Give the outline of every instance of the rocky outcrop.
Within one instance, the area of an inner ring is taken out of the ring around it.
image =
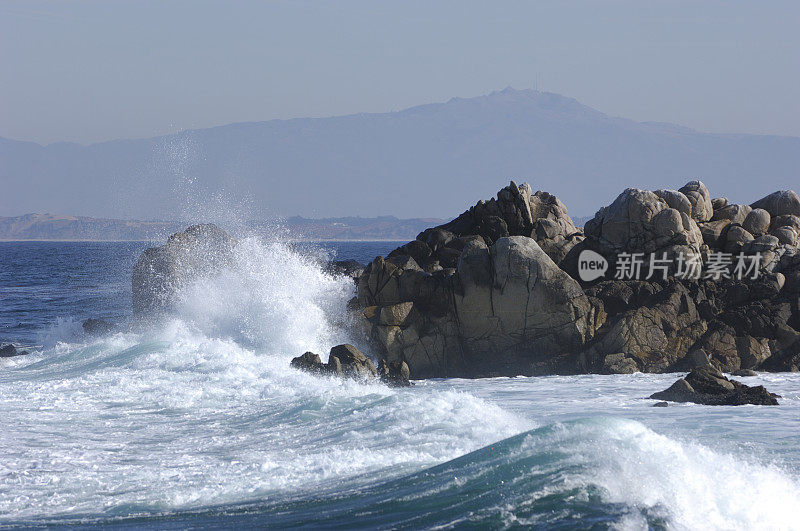
[[[794,192],[777,192],[750,205],[730,204],[726,198],[713,199],[702,181],[693,181],[678,190],[626,190],[585,224],[584,231],[575,227],[562,204],[553,195],[512,183],[493,199],[480,202],[449,223],[423,231],[417,238],[367,266],[358,280],[357,306],[379,359],[389,363],[407,363],[412,378],[596,372],[609,373],[682,371],[708,365],[721,370],[798,370],[800,364],[800,256],[797,247],[800,234],[800,205]],[[607,270],[586,282],[579,274],[580,256],[588,250],[607,262]],[[634,274],[620,276],[621,260],[638,254],[640,263]]]
[[[675,257],[682,255],[687,261],[699,259],[705,239],[714,237],[711,231],[706,237],[698,225],[697,220],[708,220],[711,216],[711,202],[707,199],[708,191],[700,181],[694,181],[679,191],[661,190],[654,192],[630,188],[621,193],[612,204],[599,210],[593,219],[584,225],[586,239],[572,249],[565,268],[576,277],[577,261],[579,254],[587,249],[598,252],[609,262],[611,271],[617,270],[618,261],[627,255],[641,254],[641,271],[647,275],[652,258],[668,260],[674,273]],[[684,194],[683,190],[687,191],[691,197]]]
[[[375,259],[359,280],[359,300],[365,308],[364,314],[370,325],[371,335],[387,363],[406,362],[414,378],[441,376],[470,376],[486,374],[528,374],[552,372],[563,358],[573,357],[591,336],[596,326],[594,309],[576,281],[557,266],[534,239],[521,236],[502,237],[489,247],[482,238],[469,241],[462,251],[456,268],[451,271],[424,272],[412,257],[395,256],[386,260]]]
[[[17,349],[13,344],[7,344],[5,345],[0,345],[0,358],[5,358],[18,356],[22,355],[26,355],[29,353],[26,351]]]
[[[317,374],[362,380],[374,379],[378,377],[378,373],[372,361],[354,346],[349,344],[344,344],[333,347],[330,352],[328,362],[323,364],[319,355],[311,352],[307,352],[291,360],[290,365],[297,369]]]
[[[149,248],[144,251],[134,266],[132,278],[133,312],[135,319],[146,319],[172,308],[180,288],[192,280],[219,269],[223,265],[229,262],[236,240],[214,224],[203,224],[190,226],[186,230],[173,234],[163,246]]]
[[[652,399],[679,402],[689,402],[707,405],[729,405],[733,406],[749,404],[758,405],[779,405],[777,400],[780,396],[769,392],[762,386],[751,387],[734,380],[730,380],[717,370],[708,365],[693,370],[686,376],[678,380],[666,390],[655,393],[648,398]]]
[[[400,386],[412,378],[506,376],[563,373],[614,373],[684,371],[706,366],[723,371],[798,371],[800,362],[800,199],[794,192],[779,191],[748,205],[731,204],[726,198],[713,198],[702,181],[692,181],[677,190],[625,190],[609,205],[602,207],[582,229],[576,227],[563,204],[551,194],[511,182],[492,199],[478,203],[448,223],[424,230],[414,239],[364,267],[355,262],[328,263],[328,272],[357,279],[357,294],[349,305],[380,366],[380,371],[359,351],[337,347],[325,364],[311,353],[292,362],[299,368],[360,378],[378,377]],[[225,264],[231,258],[235,240],[213,225],[196,225],[172,236],[164,246],[145,250],[133,270],[134,312],[137,320],[170,309],[182,285]],[[579,273],[589,264],[595,268],[589,277]]]
[[[423,231],[416,240],[396,250],[394,254],[411,256],[421,268],[429,272],[456,267],[460,253],[468,242],[480,239],[489,247],[501,238],[512,236],[523,236],[534,239],[555,263],[559,263],[567,253],[581,238],[581,231],[576,228],[563,203],[556,197],[546,192],[538,191],[534,193],[528,184],[518,185],[512,181],[509,185],[498,192],[496,199],[481,201],[449,223]]]
[[[609,281],[589,289],[589,293],[601,300],[611,314],[605,326],[599,331],[597,340],[581,354],[580,367],[583,372],[616,373],[649,372],[663,372],[675,369],[707,330],[707,325],[700,315],[690,290],[682,283],[673,282],[665,286],[655,283],[634,282],[626,283]]]
[[[334,261],[336,260],[328,262],[323,269],[329,274],[349,277],[354,280],[356,283],[366,267],[357,261],[353,260],[348,260]]]

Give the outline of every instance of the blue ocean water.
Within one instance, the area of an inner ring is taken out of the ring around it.
[[[333,344],[359,341],[343,311],[355,288],[350,280],[326,275],[320,264],[330,258],[367,261],[398,246],[395,242],[299,244],[243,237],[233,265],[184,289],[177,314],[146,331],[129,331],[131,270],[145,243],[0,242],[0,341],[32,350],[30,355],[0,360],[0,525],[103,525],[123,527],[174,528],[251,526],[365,528],[504,527],[674,529],[800,528],[800,375],[764,374],[746,379],[749,384],[761,383],[783,396],[778,407],[710,407],[684,404],[654,409],[648,395],[669,385],[677,375],[635,375],[429,380],[405,390],[316,377],[290,369],[289,359],[309,349],[324,355]],[[88,317],[102,317],[118,324],[118,331],[99,337],[87,337],[79,325]]]

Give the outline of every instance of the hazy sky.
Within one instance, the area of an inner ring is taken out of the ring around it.
[[[413,1],[291,2],[123,1],[0,1],[0,136],[40,142],[73,141],[84,143],[124,137],[143,137],[240,121],[397,110],[412,105],[486,93],[509,85],[519,88],[538,88],[567,95],[605,112],[639,120],[671,121],[705,131],[764,133],[800,136],[800,1],[627,1],[449,2]]]

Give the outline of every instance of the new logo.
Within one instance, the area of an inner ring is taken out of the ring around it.
[[[603,276],[608,269],[608,261],[601,255],[594,251],[586,249],[581,252],[578,259],[578,273],[581,280],[585,282],[589,282],[597,279]]]

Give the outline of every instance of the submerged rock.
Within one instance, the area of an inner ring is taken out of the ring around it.
[[[12,344],[8,344],[4,345],[0,345],[0,358],[11,357],[23,355],[27,355],[29,353],[23,350],[19,350]]]
[[[90,318],[83,322],[82,327],[85,333],[89,335],[104,335],[112,332],[117,328],[114,324],[101,319]]]
[[[347,344],[341,344],[333,347],[330,352],[328,366],[330,371],[334,372],[341,376],[359,379],[377,378],[377,371],[375,366],[371,360],[353,345]]]
[[[678,380],[666,390],[652,394],[649,398],[677,402],[689,402],[707,405],[743,405],[747,404],[760,405],[779,405],[777,400],[780,396],[769,392],[762,386],[751,387],[734,380],[727,379],[722,373],[710,366],[693,369],[686,377]]]
[[[402,361],[387,362],[386,360],[381,360],[378,371],[381,381],[393,387],[407,387],[411,385],[410,378],[410,371],[408,365]]]
[[[295,368],[317,374],[327,374],[350,379],[367,380],[377,378],[378,373],[373,362],[354,346],[349,344],[334,346],[330,351],[328,363],[323,364],[319,355],[311,352],[307,352],[291,360],[290,365]]]
[[[299,356],[292,359],[290,365],[295,368],[301,370],[314,373],[322,373],[326,372],[326,367],[321,360],[319,355],[311,352],[307,352]]]

